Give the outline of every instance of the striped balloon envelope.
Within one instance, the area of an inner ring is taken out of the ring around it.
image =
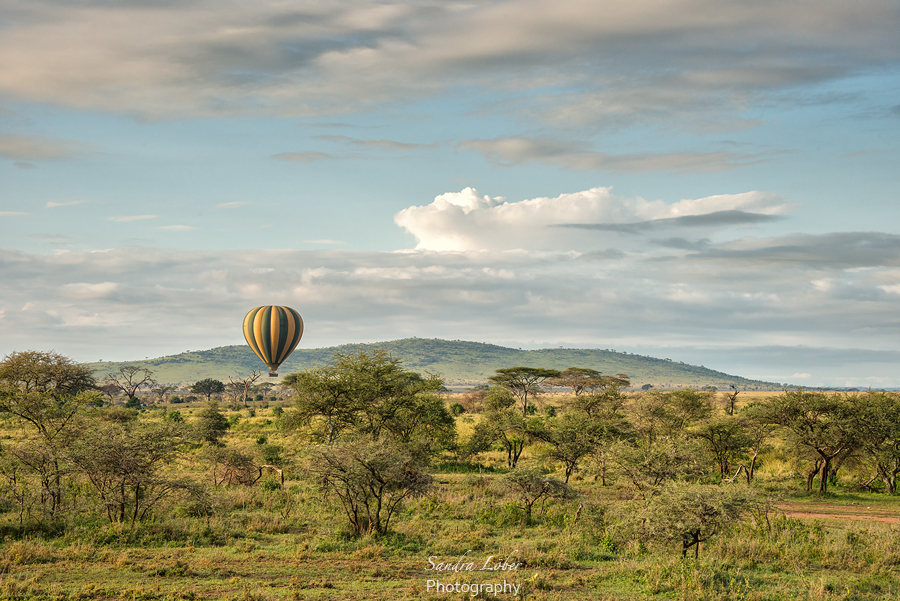
[[[299,314],[291,308],[282,306],[260,306],[249,311],[243,320],[243,333],[248,344],[256,354],[271,371],[270,376],[276,376],[275,372],[281,363],[286,360],[299,342],[303,332],[303,322]]]

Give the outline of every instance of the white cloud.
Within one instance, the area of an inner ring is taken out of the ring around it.
[[[683,200],[672,204],[635,198],[627,199],[614,195],[609,188],[594,188],[580,192],[513,202],[500,197],[480,196],[474,188],[466,188],[460,192],[440,195],[429,205],[409,207],[395,214],[395,222],[415,236],[418,249],[454,251],[515,249],[550,250],[592,250],[608,248],[637,233],[653,233],[659,235],[664,232],[702,230],[707,232],[731,225],[751,223],[755,220],[771,218],[789,208],[783,199],[775,194],[756,192]]]
[[[72,200],[70,201],[60,201],[62,202],[54,201],[48,201],[44,208],[55,208],[73,206],[79,205],[88,202],[87,200]]]
[[[0,211],[0,217],[15,217],[28,215],[29,213],[25,212],[13,211]]]
[[[216,205],[217,208],[235,208],[244,206],[248,206],[250,203],[246,201],[234,201],[232,202],[221,203]]]
[[[168,225],[166,226],[160,226],[159,230],[160,229],[171,231],[189,231],[199,229],[195,226],[181,225]]]
[[[113,216],[108,218],[109,221],[118,222],[133,222],[137,221],[150,220],[158,218],[158,215],[144,214],[146,215]]]

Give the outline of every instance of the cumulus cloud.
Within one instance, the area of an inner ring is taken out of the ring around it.
[[[770,193],[756,192],[683,200],[672,204],[635,198],[628,199],[614,195],[610,188],[596,188],[551,198],[545,197],[513,202],[501,197],[481,196],[474,188],[466,188],[460,192],[440,195],[429,205],[409,207],[395,214],[395,222],[416,237],[417,248],[442,251],[515,249],[587,251],[628,244],[615,234],[631,235],[652,232],[657,235],[671,231],[708,233],[724,227],[757,223],[773,219],[789,208],[783,198]]]

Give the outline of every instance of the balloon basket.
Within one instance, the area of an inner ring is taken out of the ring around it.
[[[277,373],[273,372],[269,372],[268,376],[271,377],[277,377],[278,375]]]

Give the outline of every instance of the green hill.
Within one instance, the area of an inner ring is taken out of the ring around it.
[[[563,369],[570,367],[581,367],[595,369],[605,374],[627,373],[635,387],[650,383],[658,388],[714,386],[725,390],[732,384],[741,389],[781,389],[778,384],[734,376],[706,368],[663,359],[598,349],[557,349],[521,350],[474,342],[411,338],[370,344],[353,344],[317,349],[297,349],[279,369],[280,376],[312,367],[328,364],[335,354],[382,349],[402,360],[405,368],[415,371],[441,374],[448,386],[466,386],[484,383],[499,368],[521,366]],[[89,364],[100,378],[124,365],[134,365],[152,369],[158,382],[188,384],[205,378],[213,378],[228,382],[227,377],[242,377],[257,369],[266,369],[248,346],[235,345],[133,362],[102,362]]]

